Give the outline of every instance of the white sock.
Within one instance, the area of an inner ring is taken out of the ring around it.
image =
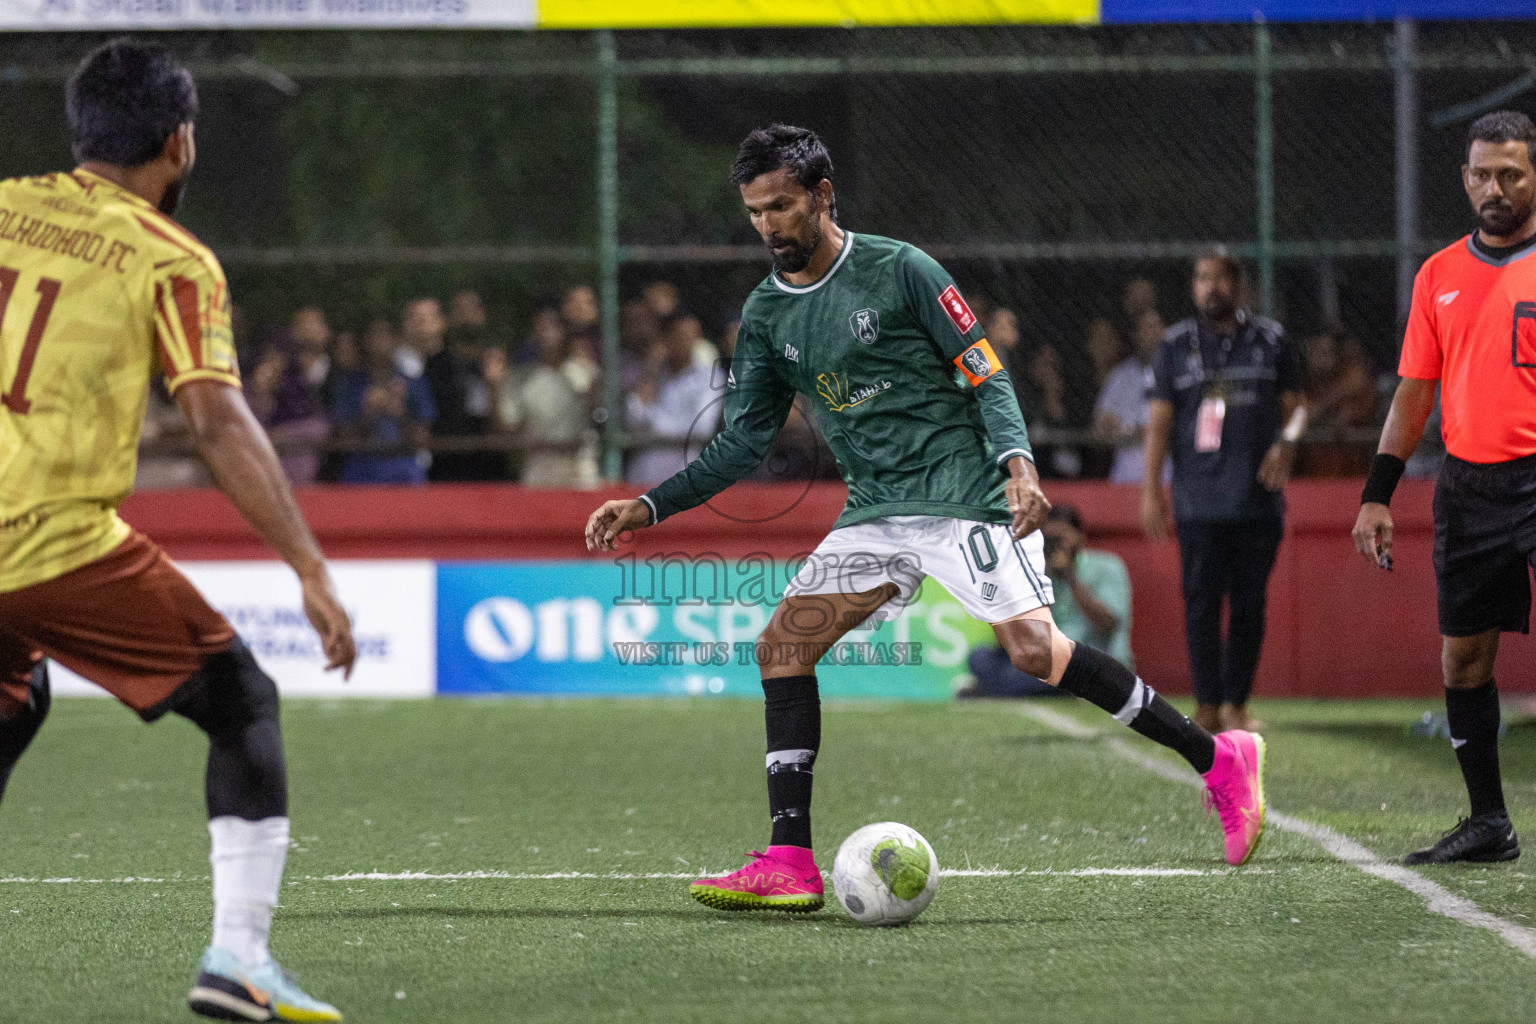
[[[233,816],[218,816],[209,821],[214,904],[213,945],[232,952],[249,968],[257,968],[268,961],[267,941],[274,908],[276,904],[291,831],[288,817],[273,817],[253,822]]]

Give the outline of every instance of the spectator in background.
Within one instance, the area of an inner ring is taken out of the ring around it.
[[[1087,548],[1087,536],[1080,512],[1073,504],[1061,503],[1052,507],[1042,528],[1047,568],[1056,598],[1050,612],[1057,627],[1074,642],[1085,643],[1113,657],[1134,671],[1134,662],[1130,645],[1132,599],[1129,575],[1123,559],[1113,553]],[[1058,694],[1057,689],[1013,666],[1005,650],[996,645],[973,650],[968,663],[977,683],[956,693],[962,697],[997,696],[1042,696]]]
[[[671,329],[679,332],[687,339],[691,339],[693,361],[699,365],[712,368],[720,358],[719,349],[704,336],[701,322],[698,318],[688,314],[684,314],[674,318]]]
[[[362,369],[361,347],[355,331],[344,329],[333,333],[330,346],[328,372],[319,389],[320,403],[328,418],[334,408],[337,383],[349,374],[356,373]],[[333,483],[339,482],[344,453],[333,450],[323,453],[317,478],[321,481]],[[331,434],[335,435],[335,423]]]
[[[675,319],[683,315],[678,289],[670,281],[656,280],[646,284],[641,288],[640,298],[651,311],[662,329],[667,329]]]
[[[1142,315],[1147,312],[1158,312],[1156,291],[1152,282],[1144,278],[1136,278],[1127,282],[1122,295],[1122,311],[1124,319],[1124,325],[1128,333],[1134,333],[1135,325],[1139,322]]]
[[[441,305],[437,299],[424,297],[410,300],[403,309],[400,330],[400,343],[397,350],[396,363],[401,372],[408,377],[419,378],[424,371],[426,361],[443,349],[446,324]]]
[[[600,376],[600,367],[586,352],[585,347],[571,344],[565,333],[565,322],[558,307],[547,304],[535,310],[530,320],[529,334],[520,350],[517,361],[520,372],[530,366],[546,361],[550,352],[558,350],[564,353],[561,368],[589,411],[596,397],[594,389]],[[492,393],[494,410],[499,391],[493,386]]]
[[[437,415],[433,431],[440,438],[485,438],[490,434],[492,390],[483,373],[485,313],[478,294],[465,291],[456,296],[450,309],[458,315],[447,318],[443,346],[425,361],[423,377],[431,391]],[[428,477],[433,481],[458,482],[506,479],[506,457],[497,451],[435,452]]]
[[[582,284],[571,287],[563,295],[560,307],[566,337],[570,342],[572,354],[599,366],[603,364],[603,348],[599,306],[595,292],[591,286]]]
[[[564,321],[556,304],[544,304],[537,307],[530,318],[528,333],[516,349],[512,363],[518,367],[530,365],[538,361],[541,348],[540,335],[559,337],[562,341],[565,337]]]
[[[388,321],[379,320],[370,325],[364,339],[362,369],[344,372],[336,382],[333,395],[332,419],[341,437],[356,441],[370,441],[391,445],[425,446],[436,415],[430,390],[422,378],[406,375],[397,365],[397,339]],[[425,484],[430,456],[424,451],[395,454],[351,453],[343,458],[340,476],[343,483]]]
[[[1085,398],[1090,406],[1105,387],[1110,375],[1123,360],[1125,352],[1121,333],[1110,318],[1097,318],[1089,323],[1085,346],[1092,368],[1091,390],[1076,382],[1069,392],[1069,401],[1075,404]],[[1079,476],[1092,479],[1102,479],[1108,476],[1112,467],[1114,454],[1113,449],[1101,445],[1089,444],[1079,449],[1083,461]],[[1094,410],[1089,408],[1087,415],[1081,419],[1082,426],[1092,428],[1094,421]],[[1080,419],[1073,416],[1074,424]]]
[[[493,348],[486,351],[485,374],[495,400],[493,408],[497,430],[513,434],[522,448],[520,482],[529,487],[568,487],[592,485],[596,480],[595,458],[581,451],[587,424],[592,381],[591,364],[573,354],[557,317],[553,320],[534,314],[541,321],[530,334],[536,345],[536,361],[525,367],[509,371],[504,354]]]
[[[1050,479],[1075,478],[1081,475],[1083,464],[1081,453],[1076,446],[1052,437],[1053,433],[1074,430],[1084,425],[1076,421],[1068,402],[1068,392],[1058,353],[1054,346],[1047,344],[1037,349],[1029,362],[1021,403],[1031,437],[1040,439],[1033,442],[1036,467],[1041,477]]]
[[[294,354],[304,380],[318,392],[322,387],[330,373],[332,333],[323,309],[313,306],[306,306],[295,311],[291,320],[289,332],[294,345]]]
[[[1306,389],[1309,426],[1316,431],[1341,431],[1372,426],[1375,419],[1377,393],[1370,366],[1359,341],[1336,328],[1311,337],[1305,342]],[[1298,454],[1298,475],[1320,477],[1343,477],[1364,476],[1369,472],[1373,451],[1372,444],[1325,437],[1319,440],[1302,442]]]
[[[620,388],[627,393],[633,390],[638,384],[647,356],[662,339],[663,333],[660,321],[650,305],[640,298],[634,298],[622,304],[620,312]]]
[[[996,307],[991,309],[982,321],[988,339],[1014,384],[1017,393],[1028,379],[1027,369],[1020,365],[1020,345],[1021,334],[1016,314],[1010,308]]]
[[[1173,326],[1154,359],[1142,502],[1142,525],[1152,541],[1165,539],[1168,508],[1162,485],[1163,462],[1172,450],[1173,515],[1181,560],[1187,643],[1197,705],[1195,721],[1208,731],[1252,728],[1247,706],[1264,639],[1268,582],[1283,534],[1284,487],[1289,477],[1300,425],[1305,420],[1301,358],[1280,325],[1241,306],[1244,279],[1239,263],[1219,248],[1194,260],[1191,288],[1197,315]],[[1223,637],[1223,604],[1229,612]]]
[[[315,446],[326,439],[330,432],[330,424],[320,398],[320,387],[310,382],[293,339],[288,332],[278,331],[270,337],[243,383],[248,404],[278,450],[281,464],[289,480],[296,485],[312,484],[317,480],[321,459]]]
[[[327,373],[320,387],[320,395],[323,408],[328,411],[332,408],[332,399],[337,381],[349,372],[356,372],[362,369],[361,346],[354,331],[345,329],[335,333],[332,337],[330,346]]]
[[[455,294],[450,301],[446,317],[446,343],[457,341],[479,350],[487,344],[488,316],[481,296],[475,290],[465,289]]]
[[[719,393],[712,385],[714,365],[700,365],[693,357],[697,338],[678,320],[650,350],[634,388],[627,396],[628,425],[638,441],[676,442],[640,450],[631,458],[625,479],[632,484],[653,485],[669,478],[688,463],[688,448],[699,448],[715,433],[720,417]]]
[[[1125,354],[1121,335],[1110,318],[1097,318],[1090,323],[1085,346],[1093,366],[1094,378],[1094,393],[1098,394],[1104,386],[1110,374],[1121,362]]]
[[[1149,408],[1146,393],[1151,381],[1152,362],[1164,339],[1165,329],[1157,309],[1146,309],[1138,317],[1133,335],[1134,354],[1113,369],[1099,394],[1095,409],[1094,433],[1100,439],[1115,446],[1114,457],[1109,474],[1110,482],[1120,484],[1140,483],[1144,478],[1145,460],[1142,445],[1149,418]]]

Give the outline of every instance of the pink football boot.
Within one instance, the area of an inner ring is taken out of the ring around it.
[[[1265,742],[1258,733],[1232,729],[1215,736],[1216,754],[1213,766],[1203,777],[1207,785],[1206,806],[1216,808],[1225,836],[1225,857],[1229,864],[1239,866],[1248,862],[1257,847],[1263,834],[1265,809],[1263,778]]]
[[[752,851],[748,865],[724,877],[699,879],[690,885],[690,895],[701,903],[716,909],[735,911],[746,910],[773,910],[794,913],[807,913],[819,910],[824,906],[824,884],[810,849],[792,846],[769,846],[767,853]]]

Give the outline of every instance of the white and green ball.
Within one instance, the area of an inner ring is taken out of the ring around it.
[[[834,862],[832,877],[835,894],[847,913],[862,925],[887,926],[908,922],[918,916],[933,899],[939,883],[939,865],[930,844],[915,830],[901,823],[884,822],[864,826],[856,831],[841,845]]]

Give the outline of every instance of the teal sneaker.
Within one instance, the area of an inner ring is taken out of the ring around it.
[[[201,959],[198,978],[188,997],[189,1008],[196,1014],[215,1019],[241,1021],[326,1022],[340,1021],[344,1018],[337,1009],[307,995],[270,957],[262,967],[248,970],[234,954],[225,949],[209,947]]]

